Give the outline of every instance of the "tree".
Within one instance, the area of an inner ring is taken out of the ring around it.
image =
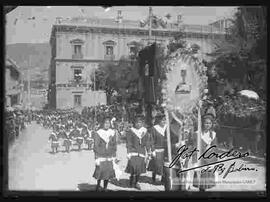
[[[110,99],[114,91],[116,91],[122,98],[123,102],[126,102],[128,98],[130,98],[136,91],[136,86],[138,78],[137,68],[137,63],[133,61],[126,57],[122,57],[119,61],[118,63],[111,62],[107,62],[101,65],[100,66],[96,72],[96,83],[97,89],[105,90],[108,99],[108,103],[110,103]]]
[[[225,81],[232,86],[232,89],[227,93],[218,97],[218,94],[211,94],[216,99],[217,117],[221,118],[220,122],[230,125],[235,125],[239,127],[241,121],[235,121],[241,119],[243,123],[249,123],[248,120],[251,119],[261,120],[265,115],[266,103],[265,105],[266,93],[266,49],[267,43],[266,32],[267,28],[266,17],[266,8],[257,6],[255,7],[240,6],[232,20],[232,25],[228,30],[229,37],[217,43],[217,49],[211,54],[214,58],[213,61],[207,64],[208,68],[208,81],[215,82],[212,86],[212,88],[217,88],[219,83]],[[241,97],[237,92],[244,89],[253,90],[259,94],[260,99],[257,101]],[[213,93],[214,91],[209,91]]]
[[[232,83],[234,87],[241,86],[243,88],[253,90],[259,93],[260,97],[265,98],[266,96],[266,40],[267,42],[266,33],[267,26],[266,19],[266,8],[257,6],[255,7],[250,7],[240,6],[237,11],[232,22],[233,23],[229,30],[229,40],[224,40],[217,44],[217,49],[210,55],[214,56],[214,60],[211,66],[216,68],[217,72],[216,80],[225,79]]]

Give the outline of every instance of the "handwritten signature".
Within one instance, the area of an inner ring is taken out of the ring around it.
[[[236,167],[235,161],[226,169],[224,162],[246,157],[249,156],[249,152],[242,153],[238,151],[232,149],[228,151],[222,153],[218,153],[213,150],[218,146],[214,145],[210,147],[200,155],[197,159],[198,160],[203,159],[208,160],[212,159],[216,159],[216,161],[208,164],[190,168],[188,168],[184,170],[180,170],[179,173],[180,173],[201,168],[201,173],[208,172],[214,172],[212,173],[218,172],[219,175],[224,174],[223,178],[225,179],[228,175],[230,173],[242,171],[258,171],[254,168],[248,168],[245,164],[241,164],[240,167],[236,168]],[[177,154],[172,161],[169,166],[171,168],[178,162],[180,158],[183,159],[191,158],[191,157],[200,151],[196,147],[191,150],[185,145],[183,145],[177,150]]]

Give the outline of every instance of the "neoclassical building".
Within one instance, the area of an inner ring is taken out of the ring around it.
[[[49,85],[48,102],[50,107],[60,109],[87,106],[93,106],[99,103],[106,103],[106,96],[104,92],[100,91],[94,91],[92,81],[93,73],[100,63],[107,61],[117,62],[122,56],[126,56],[134,54],[134,46],[139,43],[145,46],[149,41],[149,32],[148,27],[140,27],[139,21],[123,20],[119,23],[113,19],[104,19],[76,17],[78,18],[66,19],[58,18],[52,29],[50,39],[51,51],[52,55],[50,64],[49,75]],[[195,43],[199,45],[203,53],[209,53],[214,47],[213,42],[226,34],[213,26],[189,25],[184,25],[176,22],[168,24],[166,28],[162,28],[152,29],[152,33],[151,42],[161,43],[166,45],[173,36],[181,30],[185,33],[186,40],[191,43]]]

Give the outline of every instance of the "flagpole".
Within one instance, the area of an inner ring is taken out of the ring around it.
[[[201,102],[203,101],[199,100],[198,113],[198,127],[197,142],[197,148],[199,151],[199,157],[201,153],[201,145],[200,136],[202,131],[200,130],[202,130],[201,115]],[[198,166],[202,165],[201,164],[201,162],[199,159],[198,161]]]
[[[150,5],[149,10],[149,44],[151,41],[150,42],[152,35],[152,8]]]
[[[96,66],[94,69],[94,119],[96,123]]]
[[[168,157],[169,165],[172,161],[171,145],[170,129],[170,126],[169,113],[167,108],[165,111],[165,112],[167,128],[167,143],[168,153]],[[170,184],[169,182],[170,186],[170,190],[172,190],[172,183],[173,181],[172,178],[173,180],[172,175],[172,168],[169,168],[169,176]]]

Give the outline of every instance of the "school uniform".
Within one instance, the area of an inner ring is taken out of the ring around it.
[[[88,149],[90,149],[91,145],[93,144],[92,133],[87,127],[83,127],[82,132],[81,130],[81,134],[84,138],[85,143],[88,145]]]
[[[52,149],[55,148],[57,149],[59,147],[59,143],[57,135],[55,132],[52,132],[49,138],[50,144],[51,142],[51,147]]]
[[[214,187],[216,184],[216,177],[217,177],[216,173],[210,172],[206,172],[200,173],[201,169],[198,169],[194,176],[193,182],[193,186],[202,189],[208,189]],[[202,155],[208,148],[214,145],[217,145],[217,141],[216,134],[214,131],[211,131],[207,132],[202,132],[199,136],[199,141],[201,141],[201,146],[199,149]],[[201,165],[204,165],[212,163],[218,160],[214,157],[210,159],[207,159],[201,158]],[[196,132],[193,139],[194,139],[194,145],[196,145],[197,141],[198,133]],[[217,153],[216,148],[214,149],[210,149],[212,150],[207,153],[209,154],[213,152]],[[195,155],[196,159],[197,159],[198,155]]]
[[[139,175],[142,173],[146,173],[146,164],[145,160],[146,156],[146,150],[149,151],[150,149],[150,136],[146,128],[143,127],[139,129],[132,128],[127,132],[126,136],[127,142],[127,148],[128,158],[129,158],[127,166],[125,170],[126,173],[129,173],[133,175]]]
[[[106,130],[102,129],[100,129],[95,133],[94,138],[94,148],[96,167],[93,176],[95,178],[99,180],[107,180],[111,179],[115,177],[115,172],[113,166],[113,161],[115,160],[116,154],[116,150],[117,146],[116,141],[115,131],[111,129]]]
[[[147,169],[149,171],[154,171],[152,172],[159,175],[163,175],[164,159],[164,154],[166,146],[166,126],[162,127],[159,125],[154,125],[149,131],[149,132],[151,139],[151,151],[154,155],[152,159],[150,160],[149,165]]]

